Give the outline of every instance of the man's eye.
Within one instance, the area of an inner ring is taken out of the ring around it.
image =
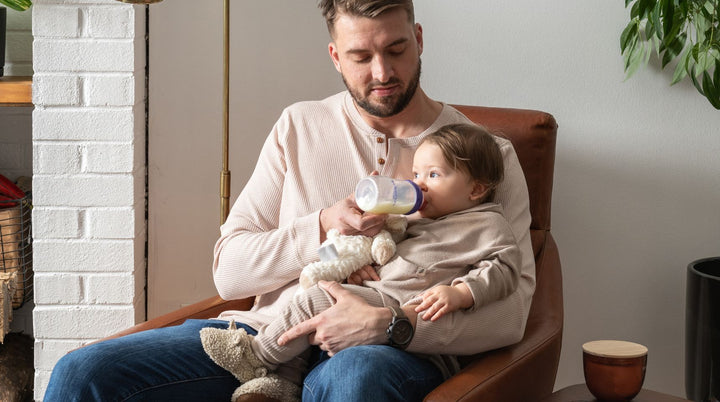
[[[388,54],[392,56],[399,56],[403,54],[405,51],[407,49],[403,46],[404,47],[397,47],[389,49],[388,50]]]

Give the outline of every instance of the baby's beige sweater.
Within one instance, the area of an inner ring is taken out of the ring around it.
[[[328,207],[352,193],[358,180],[376,169],[381,175],[407,179],[411,177],[412,156],[420,140],[443,125],[470,121],[463,115],[445,103],[437,120],[418,136],[406,139],[390,138],[372,128],[361,118],[349,94],[345,91],[323,100],[297,103],[285,109],[265,142],[254,172],[232,208],[215,247],[213,270],[214,280],[221,297],[227,300],[259,295],[251,311],[227,311],[219,318],[242,322],[257,328],[270,322],[295,293],[301,268],[318,259],[317,250],[320,244],[319,214],[321,209]],[[437,325],[428,321],[418,320],[413,345],[426,353],[463,355],[477,353],[515,343],[522,338],[535,284],[534,260],[529,235],[530,218],[526,183],[516,155],[509,141],[498,138],[505,164],[505,179],[497,190],[495,201],[502,205],[522,253],[522,264],[517,289],[507,297],[464,315],[447,326]]]

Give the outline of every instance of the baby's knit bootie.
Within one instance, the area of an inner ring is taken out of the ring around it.
[[[236,389],[231,398],[231,402],[239,402],[265,400],[263,401],[300,402],[300,387],[286,379],[275,374],[271,374],[265,377],[256,378],[245,383]]]
[[[239,381],[244,383],[253,379],[267,375],[268,370],[265,366],[255,355],[251,347],[252,337],[243,329],[237,329],[234,322],[231,322],[228,329],[211,328],[211,327],[201,329],[200,336],[204,350],[215,363],[232,373]]]

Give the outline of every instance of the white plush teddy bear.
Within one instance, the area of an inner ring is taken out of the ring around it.
[[[303,268],[300,277],[300,284],[303,289],[307,289],[321,280],[336,281],[343,281],[351,274],[366,265],[370,265],[374,262],[380,265],[387,263],[396,251],[396,242],[401,240],[407,226],[407,221],[405,217],[400,215],[390,215],[387,219],[383,230],[373,237],[361,235],[341,235],[335,228],[327,232],[327,240],[322,244],[320,249],[321,261],[311,263]]]

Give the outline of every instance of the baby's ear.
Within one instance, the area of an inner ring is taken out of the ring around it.
[[[470,199],[474,201],[480,200],[485,196],[489,189],[489,186],[479,181],[475,181],[473,188],[470,194]]]

